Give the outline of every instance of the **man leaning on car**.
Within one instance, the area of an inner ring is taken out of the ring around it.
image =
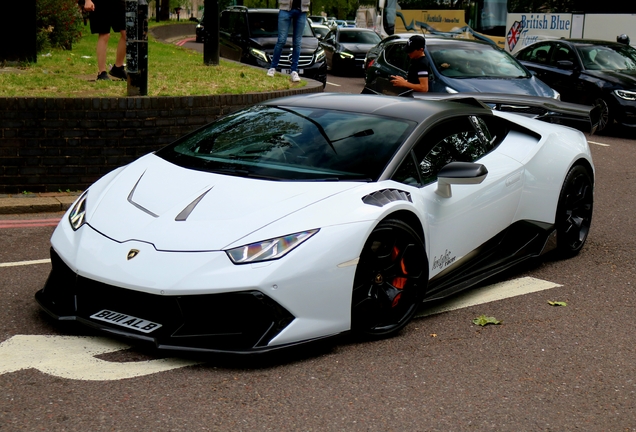
[[[395,86],[408,88],[417,92],[428,92],[428,80],[429,70],[428,63],[425,57],[424,51],[425,45],[425,37],[418,35],[411,36],[404,48],[404,50],[411,61],[406,79],[400,76],[391,75],[391,83]]]

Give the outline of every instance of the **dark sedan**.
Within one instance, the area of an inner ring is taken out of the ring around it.
[[[320,43],[325,52],[328,70],[334,73],[341,72],[362,72],[365,58],[367,51],[380,42],[381,38],[373,31],[369,29],[357,28],[334,28],[322,39]]]
[[[559,94],[532,74],[512,56],[493,45],[481,41],[438,37],[426,37],[425,53],[429,62],[429,92],[442,93],[498,93],[548,97],[558,99]],[[395,39],[382,43],[382,49],[373,49],[375,59],[368,59],[366,66],[365,93],[392,94],[403,94],[411,91],[391,85],[391,76],[395,75],[406,76],[410,61],[403,49],[407,39],[398,35]]]
[[[540,41],[518,52],[515,57],[542,80],[559,92],[562,100],[582,104],[599,106],[601,110],[601,119],[598,130],[600,131],[611,126],[615,122],[632,127],[636,127],[636,50],[630,46],[613,42],[590,40],[561,40]]]

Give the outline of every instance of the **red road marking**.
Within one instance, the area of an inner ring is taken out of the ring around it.
[[[21,228],[38,227],[53,226],[57,226],[61,219],[62,218],[57,218],[53,219],[40,219],[18,220],[0,220],[0,229],[9,228]]]
[[[183,46],[185,43],[194,41],[197,39],[195,38],[188,38],[181,40],[175,44],[178,46]]]

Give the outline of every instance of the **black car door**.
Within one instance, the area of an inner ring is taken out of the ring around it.
[[[571,102],[581,102],[584,97],[582,93],[583,87],[580,77],[582,66],[574,48],[565,44],[556,42],[552,44],[548,65],[543,74],[537,74],[539,78],[555,90],[561,94],[561,100]]]
[[[333,56],[336,49],[336,30],[331,30],[319,43],[324,49],[328,67],[331,68],[333,64]]]
[[[365,87],[376,93],[392,95],[399,95],[412,92],[411,90],[401,87],[394,87],[390,81],[393,75],[406,77],[410,61],[403,49],[405,41],[398,41],[395,43],[386,44],[385,48],[380,54],[372,66],[367,70]]]
[[[247,26],[247,18],[246,13],[242,10],[227,10],[222,12],[220,17],[219,38],[219,55],[224,58],[230,59],[236,61],[246,61],[248,54],[248,46],[249,34]]]

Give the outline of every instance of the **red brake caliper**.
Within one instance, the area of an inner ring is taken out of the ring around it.
[[[393,278],[392,285],[397,289],[402,289],[406,286],[407,278],[405,277],[401,277],[397,276]],[[396,307],[398,304],[401,297],[402,293],[398,293],[394,299],[393,298],[392,307]],[[406,268],[403,257],[400,261],[400,266],[403,275],[407,275]],[[399,250],[395,245],[392,252],[392,259],[395,260],[399,254]]]

